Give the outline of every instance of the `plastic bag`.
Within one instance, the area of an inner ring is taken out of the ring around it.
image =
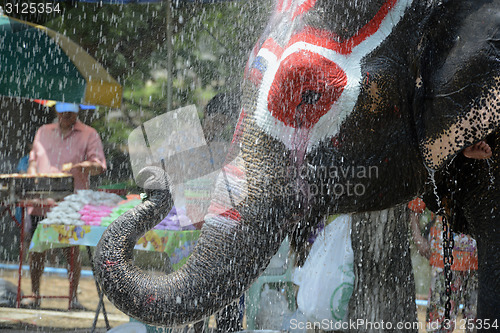
[[[284,318],[281,330],[290,333],[307,333],[307,326],[306,328],[307,319],[303,313],[298,309],[296,311],[284,317]]]
[[[346,319],[348,303],[352,293],[354,281],[353,264],[353,254],[350,235],[351,227],[351,217],[347,215],[341,215],[334,220],[319,234],[314,243],[303,267],[296,269],[294,273],[294,283],[300,286],[297,296],[298,309],[303,312],[310,322],[321,322],[326,319],[330,323],[339,323]]]
[[[288,316],[292,313],[288,308],[288,304],[283,294],[277,290],[271,289],[265,283],[260,299],[259,309],[256,316],[256,327],[260,329],[277,330],[281,329],[284,317]]]

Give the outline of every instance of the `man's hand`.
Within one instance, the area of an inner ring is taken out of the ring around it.
[[[37,172],[36,161],[32,160],[33,161],[29,161],[29,164],[27,170],[27,174],[33,175],[37,174]]]
[[[63,164],[62,168],[62,172],[70,172],[71,168],[72,170],[73,164],[71,163],[66,163],[64,164]]]
[[[90,175],[92,176],[100,174],[103,172],[103,168],[100,164],[96,162],[95,162],[86,161],[75,164],[72,165],[71,170],[72,171],[80,172],[86,175]]]

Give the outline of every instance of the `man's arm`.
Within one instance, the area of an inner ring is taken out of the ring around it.
[[[77,171],[87,175],[94,176],[103,173],[106,169],[106,162],[104,153],[103,149],[103,145],[99,135],[94,129],[93,132],[89,137],[86,154],[87,156],[86,160],[76,164],[72,165],[71,170],[77,170]]]
[[[103,167],[100,162],[85,161],[72,165],[71,170],[76,170],[84,174],[88,174],[92,176],[100,174],[105,171]]]
[[[33,175],[38,173],[37,164],[37,153],[38,145],[39,129],[36,134],[33,142],[32,147],[29,153],[29,159],[27,171],[27,174]]]
[[[29,163],[27,171],[27,174],[32,174],[30,175],[37,174],[37,172],[36,161],[34,160],[30,160]]]

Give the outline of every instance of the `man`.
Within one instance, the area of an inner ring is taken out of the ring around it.
[[[79,106],[75,104],[65,103],[57,103],[55,108],[57,112],[58,122],[44,125],[39,128],[35,136],[29,158],[28,174],[70,172],[74,178],[74,190],[89,189],[90,176],[100,174],[106,170],[106,163],[101,140],[96,130],[84,124],[78,120]],[[77,291],[81,270],[78,247],[69,247],[64,249],[65,255],[69,266],[68,275],[70,282],[71,299],[69,308],[77,311],[85,308],[77,301]],[[44,267],[45,253],[31,253],[30,260],[30,266],[33,295],[40,296],[40,282]],[[44,219],[48,209],[36,207],[30,212],[32,223],[32,233],[36,228],[38,222]],[[40,308],[40,297],[34,299],[25,299],[24,306],[35,308]]]

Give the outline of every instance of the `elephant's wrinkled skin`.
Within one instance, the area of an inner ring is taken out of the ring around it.
[[[206,217],[202,235],[190,260],[182,269],[168,276],[149,277],[131,264],[131,250],[138,235],[158,222],[160,213],[170,209],[172,203],[159,193],[153,194],[151,201],[115,222],[104,235],[96,251],[94,269],[106,295],[123,311],[145,322],[171,326],[195,320],[212,313],[240,295],[264,269],[285,235],[295,227],[331,213],[379,210],[411,200],[414,196],[429,193],[429,200],[440,204],[446,197],[479,244],[479,319],[500,319],[500,218],[497,203],[500,199],[500,149],[496,144],[500,118],[500,44],[500,0],[439,1],[395,0],[350,1],[336,0],[287,0],[279,2],[264,34],[257,44],[246,67],[240,123],[235,134],[240,154],[225,168],[232,196],[222,195],[227,184],[222,182]],[[472,161],[461,157],[461,149],[489,135],[494,157],[489,161]]]

